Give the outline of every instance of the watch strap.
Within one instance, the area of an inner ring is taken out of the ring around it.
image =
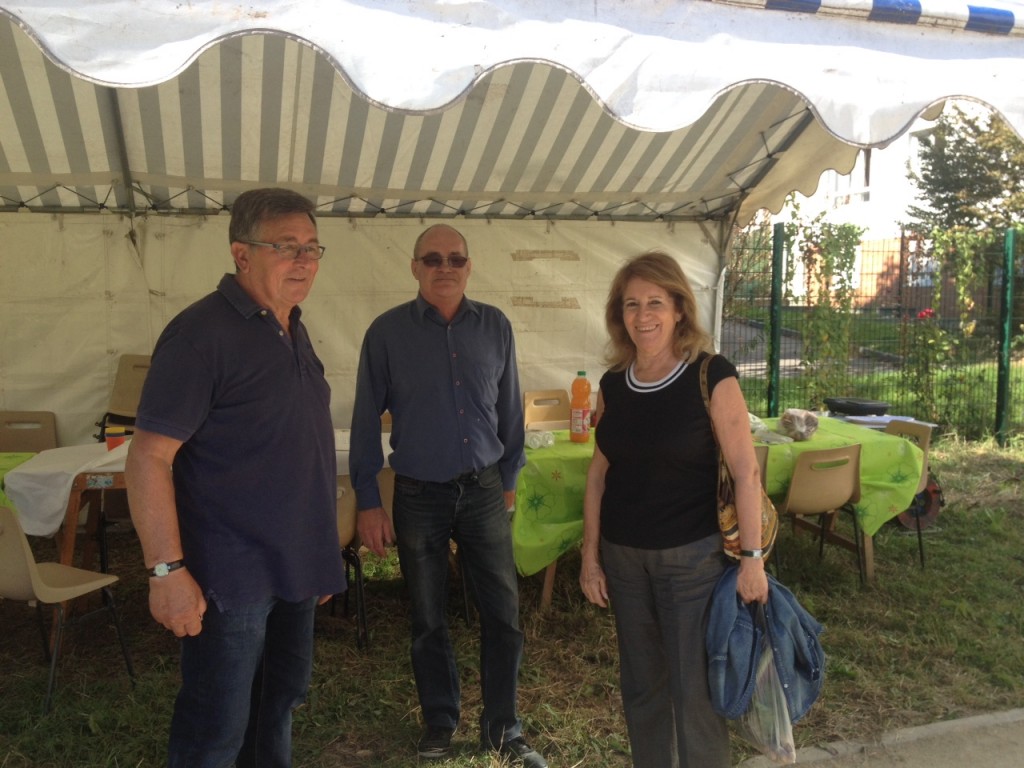
[[[158,578],[166,576],[173,571],[184,567],[184,560],[180,559],[174,561],[157,563],[153,568],[148,570],[148,575],[151,577],[156,577]]]
[[[748,550],[741,549],[739,553],[741,557],[746,557],[754,559],[762,559],[764,555],[762,549],[758,549]]]

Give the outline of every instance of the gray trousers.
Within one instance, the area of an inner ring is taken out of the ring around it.
[[[679,547],[659,550],[644,550],[601,542],[602,561],[616,622],[620,657],[621,688],[634,768],[730,768],[728,722],[713,711],[708,688],[705,642],[706,614],[713,587],[726,566],[718,533],[703,540]]]

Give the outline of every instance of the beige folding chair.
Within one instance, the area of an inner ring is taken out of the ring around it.
[[[917,534],[921,567],[925,566],[925,560],[921,521],[921,510],[917,509],[917,495],[922,493],[929,484],[929,468],[928,457],[932,433],[932,428],[929,424],[915,421],[897,420],[892,420],[886,426],[884,431],[889,434],[900,436],[917,445],[923,452],[922,472],[911,508]]]
[[[857,444],[838,448],[806,451],[797,456],[786,499],[778,509],[779,514],[792,516],[795,524],[800,517],[817,517],[817,526],[804,525],[819,535],[819,558],[823,555],[825,540],[853,549],[857,553],[859,574],[863,584],[874,567],[867,561],[871,554],[862,537],[854,504],[860,499],[860,453],[861,445]],[[848,511],[853,515],[854,537],[851,543],[831,530],[839,511]]]
[[[101,429],[95,437],[101,442],[105,441],[108,427],[122,426],[126,435],[131,436],[134,430],[135,420],[144,382],[151,363],[151,356],[139,354],[121,354],[107,410],[96,425]],[[103,490],[99,491],[99,508],[95,527],[100,556],[101,568],[105,573],[108,563],[108,551],[107,530],[115,519],[128,519],[128,510],[126,496],[123,492]]]
[[[364,597],[364,585],[357,530],[357,520],[356,499],[350,477],[345,475],[338,477],[337,523],[339,539],[345,566],[348,589],[344,595],[344,609],[347,616],[349,609],[349,596],[354,589],[356,607],[356,640],[358,648],[363,649],[368,645],[368,635]]]
[[[133,430],[137,409],[145,379],[151,363],[151,355],[122,354],[119,359],[113,387],[107,410],[98,424],[100,431],[97,439],[103,442],[107,425],[123,425],[129,435]]]
[[[524,392],[524,421],[526,429],[545,427],[549,429],[568,429],[571,414],[569,393],[563,389],[549,389],[528,391]]]
[[[361,649],[368,647],[368,627],[365,606],[364,581],[361,558],[359,554],[360,544],[358,537],[356,499],[349,475],[338,476],[337,505],[337,523],[339,539],[346,568],[346,577],[349,587],[344,596],[344,609],[347,616],[349,609],[349,594],[354,590],[355,594],[356,608],[357,647]],[[394,490],[394,470],[387,466],[377,475],[383,507],[391,516]]]
[[[0,452],[37,452],[57,447],[57,437],[55,416],[53,412],[39,411],[0,411]]]
[[[0,507],[0,598],[29,602],[35,601],[45,655],[51,663],[43,710],[44,714],[50,710],[56,677],[56,671],[65,627],[73,621],[67,618],[63,603],[97,591],[102,592],[106,609],[110,614],[116,630],[127,669],[134,686],[134,670],[110,585],[119,580],[115,575],[100,573],[51,562],[37,563],[15,513],[7,507]],[[48,640],[43,614],[43,604],[56,606],[55,631],[52,648]],[[74,620],[75,622],[97,613],[93,611]]]

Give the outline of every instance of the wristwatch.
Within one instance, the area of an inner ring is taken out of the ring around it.
[[[740,553],[741,557],[746,557],[754,559],[763,559],[763,549],[745,550],[740,549]]]
[[[181,568],[185,565],[183,560],[179,559],[171,562],[158,562],[152,569],[148,571],[149,576],[158,578],[167,576],[173,571]]]

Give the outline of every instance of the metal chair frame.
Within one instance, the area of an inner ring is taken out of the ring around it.
[[[920,422],[894,419],[889,422],[884,429],[886,433],[903,437],[918,446],[923,451],[922,474],[911,507],[919,503],[919,497],[926,489],[930,481],[929,452],[932,435],[932,426],[926,423]],[[918,542],[919,556],[921,568],[925,568],[925,556],[922,531],[919,514],[915,512],[914,519]],[[939,492],[941,500],[941,488]]]
[[[131,658],[118,611],[110,586],[119,580],[117,576],[87,570],[52,562],[37,563],[24,533],[14,511],[0,506],[0,597],[27,602],[34,601],[43,645],[44,656],[50,664],[47,687],[43,705],[43,714],[50,712],[56,679],[57,666],[66,627],[95,615],[104,610],[108,611],[114,624],[128,673],[134,687],[135,676]],[[100,590],[105,606],[70,619],[64,603]],[[48,640],[43,612],[44,604],[56,607],[52,646]]]

